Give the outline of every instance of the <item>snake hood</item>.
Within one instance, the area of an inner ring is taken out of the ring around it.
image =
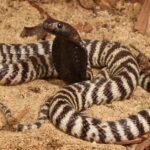
[[[53,43],[52,50],[52,54],[53,62],[57,72],[58,72],[60,79],[70,84],[71,83],[80,82],[87,79],[88,75],[86,72],[87,70],[88,61],[87,56],[87,52],[85,47],[77,31],[72,26],[67,23],[53,19],[49,18],[50,19],[45,20],[43,24],[43,28],[48,32],[53,34],[56,36]]]

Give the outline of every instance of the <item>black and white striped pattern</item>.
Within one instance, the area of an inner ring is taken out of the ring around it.
[[[5,113],[5,117],[7,121],[11,118],[12,118],[12,115],[10,109],[2,103],[0,103],[0,109],[3,113],[4,115]]]
[[[144,89],[150,93],[150,67],[146,68],[145,69],[140,71],[140,74],[139,85]]]
[[[0,84],[3,85],[14,85],[34,80],[34,79],[43,78],[47,78],[57,76],[57,74],[54,68],[52,61],[51,50],[52,43],[53,42],[45,41],[35,44],[35,43],[23,45],[19,44],[5,45],[7,44],[0,44]]]
[[[143,110],[135,115],[129,116],[128,118],[115,121],[103,121],[96,119],[84,116],[79,112],[86,109],[94,104],[101,104],[110,103],[115,100],[121,100],[129,97],[138,84],[143,84],[144,89],[148,89],[149,84],[144,82],[150,77],[145,73],[140,73],[139,68],[135,59],[128,50],[127,48],[116,42],[102,41],[98,41],[84,40],[84,43],[87,49],[90,65],[97,68],[107,68],[101,70],[98,76],[90,81],[86,81],[69,85],[63,88],[57,92],[54,96],[49,98],[41,108],[38,119],[35,124],[25,125],[20,124],[13,127],[19,131],[36,128],[40,127],[44,120],[48,118],[56,127],[65,132],[73,136],[89,141],[94,141],[100,143],[113,143],[133,139],[145,133],[150,131],[150,109]],[[30,74],[30,63],[29,63],[34,55],[30,55],[30,57],[26,55],[25,57],[25,62],[29,64],[28,67],[28,74]],[[48,75],[52,78],[55,70],[51,62],[48,66],[52,72]],[[5,83],[6,76],[8,76],[12,73],[13,70],[3,76],[3,80],[2,84]],[[33,79],[37,78],[44,77],[42,76],[38,75]],[[35,55],[38,60],[42,56]],[[23,61],[21,58],[16,65]],[[51,59],[51,53],[49,53],[49,58]],[[15,63],[7,64],[13,66],[14,64]],[[23,81],[19,77],[18,81]],[[13,80],[12,84],[16,84]],[[2,73],[0,68],[0,75]],[[22,75],[27,73],[23,72]],[[49,52],[51,51],[49,46]],[[44,53],[44,58],[46,59],[45,55]],[[39,72],[36,69],[35,72]]]

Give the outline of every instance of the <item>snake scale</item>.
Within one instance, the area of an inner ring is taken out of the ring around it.
[[[117,100],[122,100],[129,97],[137,86],[139,85],[149,92],[150,92],[150,78],[148,73],[141,71],[135,59],[129,51],[128,48],[122,45],[118,42],[113,42],[105,40],[101,41],[97,40],[82,40],[87,51],[90,66],[92,67],[101,69],[96,78],[89,80],[68,85],[60,89],[56,94],[52,96],[41,106],[37,120],[35,123],[26,125],[20,124],[14,125],[14,127],[17,131],[21,131],[40,127],[43,122],[47,119],[51,121],[57,128],[71,135],[84,140],[93,141],[100,143],[116,143],[122,141],[131,140],[150,131],[150,109],[143,110],[134,115],[132,115],[127,118],[114,121],[103,121],[98,119],[85,116],[80,112],[95,104],[99,105],[102,104],[110,103]],[[13,85],[26,82],[40,78],[49,78],[58,77],[58,74],[54,66],[52,58],[52,51],[53,41],[44,41],[39,43],[27,44],[0,44],[0,85]],[[1,103],[0,107],[8,119],[11,115],[10,110]]]

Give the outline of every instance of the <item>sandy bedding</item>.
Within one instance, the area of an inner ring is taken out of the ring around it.
[[[63,0],[58,3],[57,1],[53,1],[53,3],[43,4],[42,7],[46,9],[51,15],[57,18],[70,23],[73,25],[79,22],[83,22],[88,21],[92,25],[94,29],[91,33],[81,33],[82,38],[98,39],[102,39],[104,38],[109,40],[120,41],[126,45],[132,44],[145,53],[150,57],[150,27],[146,35],[139,34],[132,31],[133,23],[132,7],[128,4],[126,5],[122,15],[113,15],[106,12],[99,12],[97,17],[94,17],[93,13],[89,11],[83,9],[74,2],[66,3]],[[4,149],[19,150],[36,150],[67,149],[65,150],[74,149],[80,149],[123,150],[129,150],[134,149],[135,145],[127,147],[115,145],[108,144],[110,145],[99,144],[87,142],[75,138],[63,133],[57,129],[50,123],[47,121],[41,128],[26,132],[22,133],[13,132],[6,130],[0,130],[0,150]],[[56,80],[44,81],[46,80],[37,80],[32,82],[16,86],[6,87],[8,86],[0,86],[0,100],[13,110],[13,114],[25,106],[29,106],[30,110],[28,114],[23,118],[22,122],[27,123],[32,122],[36,119],[39,107],[49,96],[54,94],[63,84],[63,82]],[[13,0],[0,0],[0,42],[7,43],[19,43],[36,42],[36,37],[33,37],[22,39],[19,35],[22,30],[24,26],[30,26],[35,25],[40,22],[42,22],[42,19],[39,13],[25,1]],[[106,120],[114,120],[125,117],[138,111],[149,106],[150,106],[150,95],[139,87],[138,87],[129,100],[120,102],[115,102],[111,104],[103,106],[94,106],[85,112],[90,116],[93,116],[98,118],[102,118]],[[5,124],[5,120],[2,114],[0,114],[0,126],[3,126]],[[38,92],[34,92],[35,87],[39,89]],[[107,29],[106,26],[107,23]]]

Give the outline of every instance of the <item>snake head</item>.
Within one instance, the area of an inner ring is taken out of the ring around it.
[[[49,33],[53,34],[57,36],[60,36],[68,40],[72,41],[81,46],[83,46],[82,40],[81,39],[78,33],[75,28],[70,25],[70,24],[57,20],[50,18],[49,18],[45,20],[43,24],[43,26],[44,30],[45,30]]]

